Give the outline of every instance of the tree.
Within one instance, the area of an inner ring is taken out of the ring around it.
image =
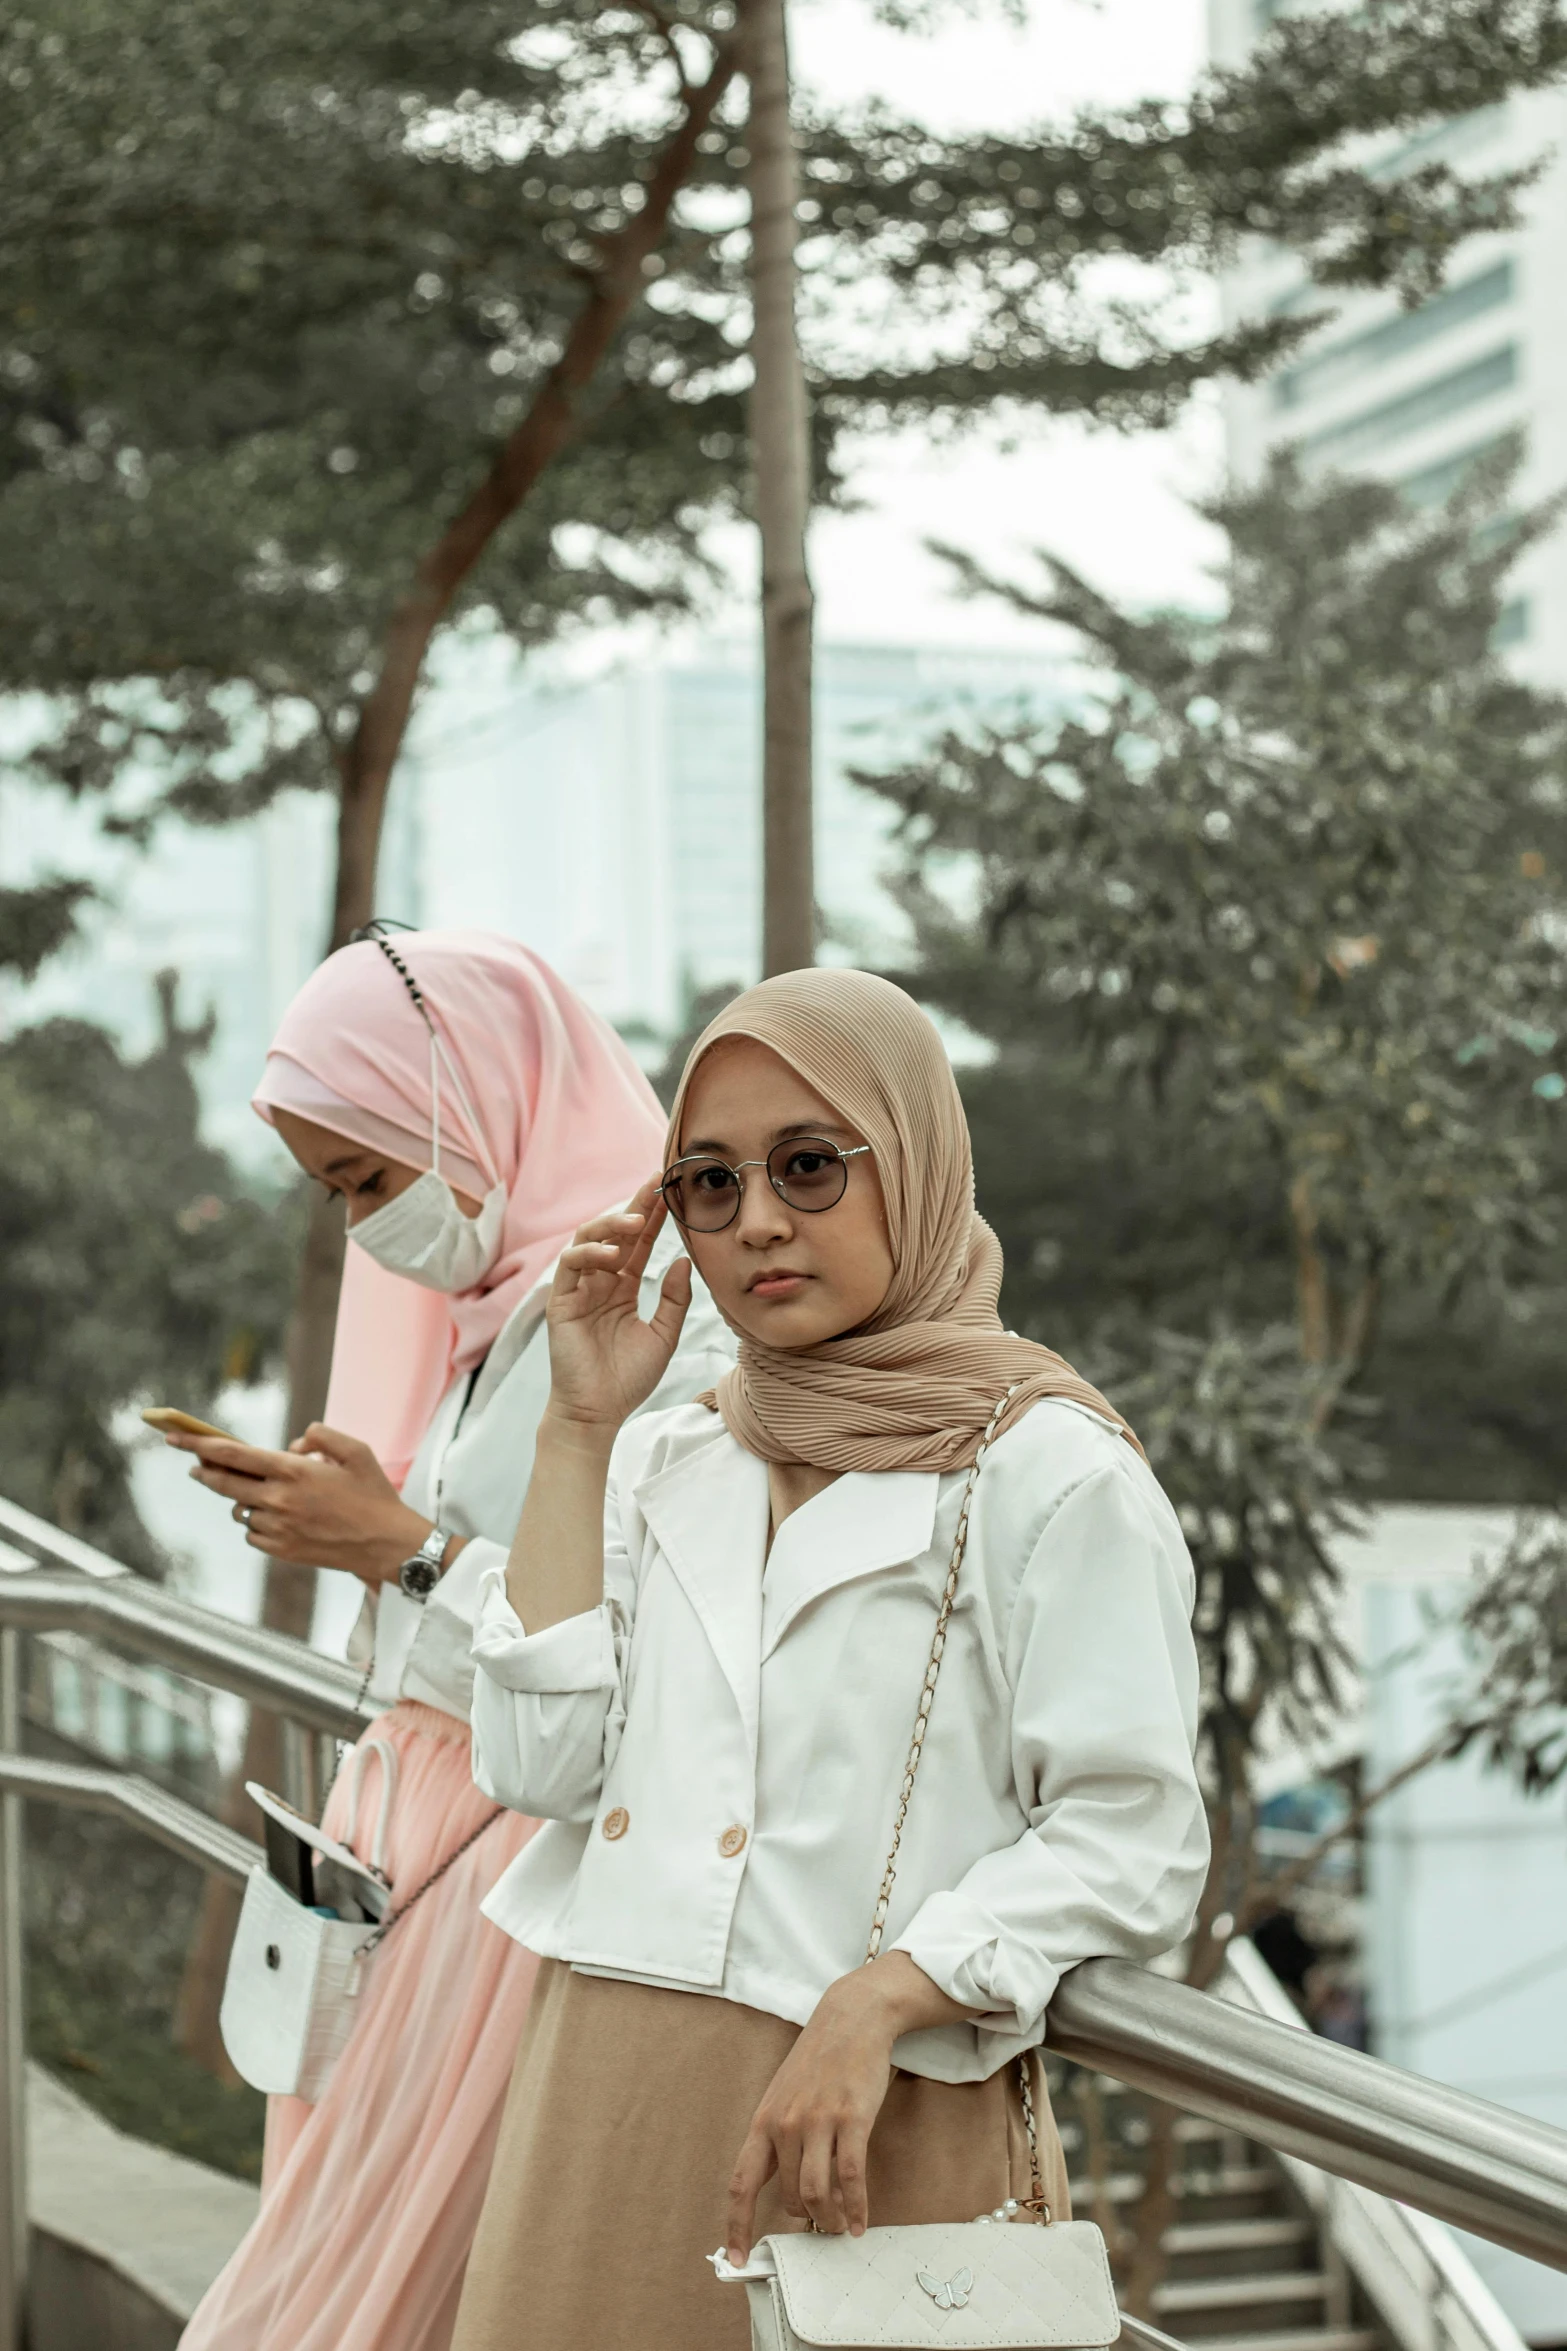
[[[1558,1104],[1563,943],[1549,912],[1567,866],[1567,704],[1514,678],[1493,646],[1503,581],[1521,549],[1552,525],[1552,508],[1497,523],[1515,453],[1477,468],[1447,509],[1418,514],[1385,484],[1309,479],[1286,451],[1256,486],[1231,490],[1202,509],[1229,537],[1222,616],[1134,618],[1052,560],[1042,589],[1002,588],[1013,605],[1077,630],[1112,676],[1096,706],[1055,726],[1028,720],[946,740],[901,773],[867,780],[900,808],[924,984],[980,1029],[1015,1047],[1040,1015],[1069,1022],[1150,1113],[1178,1090],[1203,1103],[1242,1163],[1270,1168],[1275,1218],[1292,1245],[1301,1356],[1320,1375],[1319,1414],[1363,1368],[1384,1286],[1415,1277],[1503,1284],[1543,1238]],[[966,858],[979,894],[974,920],[959,919],[920,871],[938,853]],[[953,558],[971,587],[993,586],[969,563]]]
[[[124,1451],[113,1430],[114,1415],[135,1399],[173,1399],[202,1411],[225,1382],[255,1377],[279,1343],[287,1294],[292,1225],[249,1194],[221,1153],[201,1141],[191,1065],[211,1031],[181,1028],[173,1012],[172,974],[161,983],[162,1035],[150,1054],[133,1061],[93,1024],[59,1019],[19,1030],[0,1046],[0,1221],[8,1239],[0,1270],[0,1493],[147,1572],[161,1574],[165,1564],[135,1511]]]
[[[239,32],[219,0],[161,13],[148,1],[49,0],[0,29],[0,180],[4,546],[51,550],[47,565],[0,557],[0,679],[50,695],[54,717],[32,766],[82,792],[141,768],[141,795],[207,821],[247,812],[290,783],[334,789],[341,805],[337,938],[368,912],[379,811],[432,630],[482,610],[525,643],[583,609],[666,608],[684,593],[700,518],[738,495],[748,252],[724,197],[790,150],[737,147],[736,50],[724,0],[621,12],[593,0],[481,0],[388,18],[361,0],[288,0]],[[832,437],[847,423],[980,412],[1003,400],[1127,424],[1165,421],[1197,381],[1272,365],[1308,328],[1295,317],[1183,342],[1163,294],[1106,308],[1090,276],[1100,258],[1208,268],[1250,232],[1276,234],[1321,283],[1429,291],[1464,235],[1510,219],[1519,175],[1468,183],[1438,164],[1384,182],[1345,159],[1345,140],[1472,107],[1560,74],[1567,35],[1558,0],[1392,0],[1372,16],[1283,20],[1245,68],[1207,76],[1188,107],[1143,106],[1012,139],[943,139],[879,112],[804,123],[818,480],[829,488]],[[836,300],[848,278],[877,315],[874,368],[863,366]],[[761,207],[788,257],[784,182]]]
[[[752,327],[751,438],[760,547],[763,656],[763,879],[762,968],[765,975],[796,969],[814,962],[812,646],[813,600],[806,550],[811,465],[805,370],[798,336],[796,248],[800,182],[791,111],[786,0],[745,0],[743,22],[750,101],[747,127]]]
[[[1491,1766],[1512,1771],[1528,1794],[1550,1791],[1567,1771],[1567,1521],[1560,1506],[1553,1514],[1528,1517],[1475,1590],[1462,1619],[1472,1656],[1473,1697],[1460,1710],[1461,1733],[1453,1752],[1476,1747]]]
[[[1186,1971],[1205,1984],[1262,1900],[1251,1830],[1255,1760],[1274,1741],[1311,1745],[1341,1708],[1330,1535],[1370,1476],[1355,1399],[1384,1288],[1430,1283],[1505,1290],[1551,1237],[1557,1106],[1567,1095],[1557,1050],[1564,944],[1554,912],[1567,866],[1567,704],[1512,677],[1494,647],[1506,573],[1554,514],[1507,511],[1511,458],[1477,468],[1444,511],[1418,514],[1387,486],[1311,476],[1285,451],[1255,485],[1231,489],[1204,509],[1229,541],[1217,616],[1132,616],[1049,557],[1039,589],[1001,588],[1014,605],[1075,631],[1100,666],[1100,690],[1068,716],[951,732],[898,772],[864,779],[898,809],[916,957],[910,984],[997,1047],[995,1071],[972,1082],[990,1106],[1005,1225],[1028,1170],[1060,1145],[1083,1166],[1080,1140],[1047,1117],[1064,1095],[1101,1106],[1111,1140],[1141,1164],[1131,1183],[1111,1170],[1109,1201],[1173,1193],[1187,1229],[1248,1204],[1293,1259],[1294,1323],[1280,1326],[1254,1241],[1225,1280],[1226,1222],[1178,1284],[1185,1329],[1124,1311],[1088,1341],[1179,1510],[1198,1573],[1196,1624],[1204,1672],[1200,1749],[1216,1848]],[[1512,1717],[1538,1714],[1539,1676],[1519,1698],[1529,1612],[1559,1590],[1535,1549],[1475,1620],[1492,1654],[1490,1674],[1413,1770],[1477,1737],[1519,1744]],[[1147,2311],[1173,2203],[1173,2116],[1153,2114],[1129,2301]],[[955,555],[971,588],[998,586]],[[981,1126],[981,1201],[992,1181]]]

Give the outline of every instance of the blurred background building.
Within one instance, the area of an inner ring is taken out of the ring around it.
[[[496,927],[526,939],[654,1059],[699,990],[758,976],[760,920],[760,677],[752,643],[720,640],[573,682],[480,641],[450,652],[420,712],[393,786],[379,888],[379,910],[416,924]],[[176,968],[185,1020],[216,1014],[216,1037],[199,1070],[210,1132],[224,1146],[252,1158],[266,1137],[246,1106],[276,1018],[319,954],[326,921],[331,812],[325,801],[295,793],[252,822],[218,831],[163,825],[153,854],[101,836],[96,815],[11,780],[0,781],[0,881],[21,882],[47,870],[92,874],[105,894],[78,947],[56,958],[24,995],[27,1018],[76,1012],[108,1025],[135,1048],[152,1041],[154,972]],[[828,643],[817,649],[817,886],[833,950],[860,960],[897,947],[900,917],[882,885],[890,811],[850,781],[853,769],[889,763],[960,712],[1058,704],[1064,676],[1039,656],[968,649]]]
[[[1454,261],[1444,291],[1412,311],[1386,295],[1352,294],[1330,304],[1304,280],[1297,261],[1266,239],[1253,240],[1221,288],[1226,322],[1307,307],[1324,312],[1323,325],[1272,378],[1223,391],[1229,463],[1238,475],[1253,474],[1271,446],[1296,441],[1320,465],[1388,479],[1421,505],[1444,500],[1474,461],[1517,432],[1526,444],[1518,494],[1528,503],[1567,488],[1567,95],[1556,91],[1512,98],[1385,149],[1377,165],[1391,174],[1416,162],[1452,162],[1472,175],[1543,163],[1518,230],[1473,240]],[[1567,2125],[1567,2039],[1559,2023],[1567,1973],[1567,1831],[1559,1795],[1534,1803],[1469,1759],[1426,1772],[1371,1815],[1367,1833],[1362,1944],[1372,2045],[1390,2060],[1558,2125]],[[1453,1637],[1433,1637],[1433,1627],[1453,1617],[1479,1560],[1501,1548],[1510,1516],[1443,1508],[1377,1512],[1373,1537],[1350,1562],[1358,1620],[1355,1645],[1366,1678],[1361,1768],[1372,1786],[1429,1740],[1459,1662]],[[1567,533],[1558,531],[1523,556],[1498,635],[1511,660],[1537,683],[1567,689]],[[1471,2238],[1465,2248],[1529,2340],[1567,2340],[1567,2279]],[[1234,63],[1281,10],[1275,0],[1209,0],[1213,56]]]
[[[1541,163],[1518,230],[1474,239],[1457,255],[1442,292],[1412,311],[1387,294],[1351,293],[1331,301],[1307,281],[1296,258],[1268,239],[1253,239],[1221,288],[1226,319],[1321,311],[1324,325],[1280,371],[1252,386],[1228,385],[1223,394],[1229,459],[1238,473],[1252,473],[1270,446],[1295,441],[1320,464],[1391,480],[1422,505],[1445,499],[1471,463],[1517,431],[1527,444],[1519,495],[1529,503],[1567,486],[1567,96],[1556,90],[1517,96],[1384,148],[1375,167],[1391,176],[1417,163],[1451,163],[1473,177]],[[1567,684],[1567,535],[1559,532],[1523,557],[1501,635],[1526,674],[1540,682]],[[1235,63],[1283,9],[1277,0],[1210,0],[1211,49],[1217,62]]]

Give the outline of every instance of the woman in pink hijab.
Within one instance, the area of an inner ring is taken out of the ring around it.
[[[550,1378],[542,1310],[559,1248],[584,1219],[627,1198],[660,1164],[665,1120],[651,1089],[617,1036],[520,943],[486,932],[373,931],[315,971],[284,1015],[253,1103],[309,1174],[344,1195],[349,1236],[325,1420],[281,1454],[218,1438],[170,1438],[197,1456],[194,1477],[229,1500],[256,1550],[353,1572],[366,1585],[371,1692],[389,1708],[365,1735],[390,1743],[397,1761],[387,1865],[395,1907],[445,1868],[387,1938],[367,1975],[363,2014],[319,2104],[274,2098],[269,2110],[261,2213],[181,2338],[190,2351],[446,2351],[536,1962],[481,1916],[479,1906],[536,1826],[489,1804],[470,1776],[471,1633],[480,1574],[506,1555],[520,1512]],[[733,1342],[699,1284],[672,1371],[647,1408],[693,1398],[729,1366]],[[674,1227],[644,1277],[646,1314],[676,1252]],[[325,1824],[342,1834],[347,1780],[340,1777]]]

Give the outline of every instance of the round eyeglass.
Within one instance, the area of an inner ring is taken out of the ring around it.
[[[726,1229],[738,1216],[743,1196],[743,1170],[753,1166],[764,1166],[770,1186],[791,1208],[815,1214],[835,1206],[844,1196],[848,1179],[848,1160],[872,1152],[868,1144],[844,1149],[821,1137],[794,1137],[775,1145],[764,1160],[745,1161],[734,1166],[710,1155],[694,1154],[676,1161],[665,1172],[658,1189],[676,1222],[683,1230],[711,1233]]]

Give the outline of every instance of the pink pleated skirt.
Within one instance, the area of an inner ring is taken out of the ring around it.
[[[397,1926],[373,1961],[361,2020],[319,2104],[281,2097],[269,2103],[261,2207],[257,2220],[200,2305],[181,2340],[182,2351],[447,2351],[537,1962],[480,1914],[480,1903],[538,1824],[505,1812]],[[400,1758],[387,1861],[395,1898],[405,1898],[494,1808],[471,1782],[469,1728],[437,1710],[405,1699],[364,1734],[390,1741]],[[368,1765],[356,1847],[368,1856],[379,1778]],[[326,1826],[342,1834],[347,1782],[341,1774],[326,1810]]]

